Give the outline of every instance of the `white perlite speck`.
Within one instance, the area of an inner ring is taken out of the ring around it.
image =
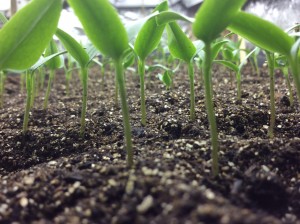
[[[146,196],[142,202],[142,203],[137,206],[137,211],[140,213],[144,213],[148,211],[152,206],[153,205],[153,201],[154,201],[152,196],[151,195],[147,195],[149,196]]]

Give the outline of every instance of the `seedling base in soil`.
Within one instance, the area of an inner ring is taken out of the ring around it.
[[[124,143],[121,110],[115,107],[114,98],[114,75],[107,72],[105,90],[101,90],[102,85],[98,70],[92,69],[89,78],[89,94],[87,110],[86,132],[84,138],[79,137],[81,100],[81,86],[76,74],[70,85],[70,95],[66,97],[64,76],[59,74],[54,84],[47,112],[41,109],[43,97],[37,97],[30,117],[29,132],[25,135],[21,134],[25,97],[25,93],[20,94],[19,77],[8,76],[4,105],[0,112],[0,222],[18,222],[85,223],[147,223],[151,220],[156,223],[199,223],[300,223],[300,194],[299,190],[300,154],[299,147],[300,143],[299,108],[297,99],[293,108],[289,106],[287,91],[283,77],[276,75],[276,119],[274,139],[268,138],[269,112],[269,78],[266,70],[258,78],[247,70],[243,73],[242,88],[242,103],[236,103],[236,91],[230,83],[229,71],[224,74],[223,69],[213,68],[214,101],[219,134],[220,156],[220,174],[216,179],[211,176],[210,137],[204,99],[203,88],[196,73],[195,91],[196,95],[196,122],[191,122],[189,118],[189,81],[185,69],[175,75],[173,91],[167,91],[155,76],[146,77],[147,105],[147,127],[140,125],[140,109],[138,76],[126,75],[134,146],[134,169],[128,170]]]

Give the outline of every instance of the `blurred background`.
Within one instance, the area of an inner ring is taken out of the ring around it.
[[[248,0],[244,7],[244,10],[257,15],[272,22],[285,29],[294,25],[300,22],[300,0]],[[117,8],[124,23],[129,23],[139,19],[149,14],[153,8],[164,0],[110,0],[113,5]],[[84,34],[80,23],[68,5],[66,0],[64,2],[64,8],[62,12],[59,24],[59,27],[83,42],[85,42],[86,38]],[[171,9],[185,14],[188,16],[193,17],[196,12],[203,1],[204,0],[169,0],[169,5]],[[31,0],[0,0],[0,11],[4,13],[8,18],[30,1]],[[189,29],[189,25],[183,25],[187,33]]]

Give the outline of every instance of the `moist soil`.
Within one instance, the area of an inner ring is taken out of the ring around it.
[[[219,223],[225,224],[258,223],[300,223],[300,141],[299,104],[296,99],[295,105],[291,107],[285,81],[280,73],[276,73],[276,115],[275,136],[272,140],[268,136],[269,117],[269,79],[264,69],[260,76],[252,72],[251,68],[245,69],[242,79],[242,101],[236,101],[235,79],[223,68],[214,67],[213,75],[214,99],[219,135],[220,174],[214,178],[211,173],[211,167],[209,130],[205,106],[202,82],[197,69],[195,78],[196,102],[196,121],[189,121],[189,84],[186,68],[182,67],[174,77],[174,87],[168,91],[157,77],[158,70],[146,77],[147,126],[143,127],[140,123],[139,88],[139,78],[135,72],[126,72],[126,82],[132,129],[134,148],[134,167],[130,170],[126,164],[126,155],[120,106],[115,104],[114,74],[107,67],[103,81],[98,68],[91,68],[89,78],[89,91],[86,121],[86,133],[84,137],[79,137],[81,102],[81,86],[78,74],[74,73],[70,86],[70,95],[66,95],[65,77],[62,71],[57,73],[53,84],[48,110],[42,110],[45,88],[38,90],[34,106],[30,114],[29,133],[22,134],[22,126],[26,93],[20,89],[20,76],[8,75],[5,86],[4,104],[0,112],[0,223],[60,223],[131,224],[135,223],[168,224]]]

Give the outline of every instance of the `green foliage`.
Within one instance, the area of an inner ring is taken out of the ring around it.
[[[55,32],[58,22],[62,5],[61,0],[33,0],[33,1],[16,13],[3,27],[0,31],[0,44],[1,48],[0,55],[0,70],[5,69],[20,69],[18,70],[26,69],[33,65],[39,58]]]
[[[192,59],[196,52],[196,48],[193,43],[186,35],[181,29],[179,25],[175,22],[170,22],[167,26],[168,40],[168,44],[170,52],[174,57],[183,60],[188,63]]]
[[[86,67],[90,59],[88,54],[87,53],[77,41],[71,36],[62,30],[57,28],[56,35],[73,58],[80,64],[80,67]]]
[[[283,30],[272,23],[254,15],[244,12],[240,12],[232,19],[232,23],[227,27],[232,31],[255,44],[257,46],[263,49],[273,52],[281,53],[286,55],[290,54],[290,51],[294,42],[294,39],[286,34]]]
[[[74,10],[76,15],[77,15],[83,26],[84,30],[89,38],[92,42],[102,53],[111,57],[115,60],[119,60],[122,56],[123,52],[128,48],[128,39],[126,31],[116,11],[113,7],[108,0],[81,1],[75,0],[68,0],[69,3]]]
[[[198,11],[195,17],[196,20],[193,24],[193,32],[197,38],[202,40],[206,43],[209,43],[216,39],[221,32],[230,24],[232,20],[239,11],[241,7],[242,7],[246,0],[223,0],[221,1],[217,0],[205,0]]]
[[[155,17],[154,17],[152,18],[151,18],[145,23],[141,29],[138,34],[134,45],[134,49],[140,60],[145,60],[148,55],[156,48],[161,39],[163,32],[165,28],[165,25],[157,25]],[[153,11],[160,11],[158,12],[164,11],[168,9],[167,5],[167,1],[166,1],[157,6],[157,8]]]
[[[166,70],[163,74],[159,73],[158,76],[158,77],[163,83],[167,88],[167,89],[171,89],[170,88],[172,84],[172,71],[168,70]]]
[[[58,56],[57,56],[45,62],[45,65],[49,68],[53,70],[57,69],[62,67],[63,65],[61,58]],[[45,51],[45,55],[46,57],[54,54],[58,53],[58,50],[57,45],[53,39],[52,39],[49,44]]]

